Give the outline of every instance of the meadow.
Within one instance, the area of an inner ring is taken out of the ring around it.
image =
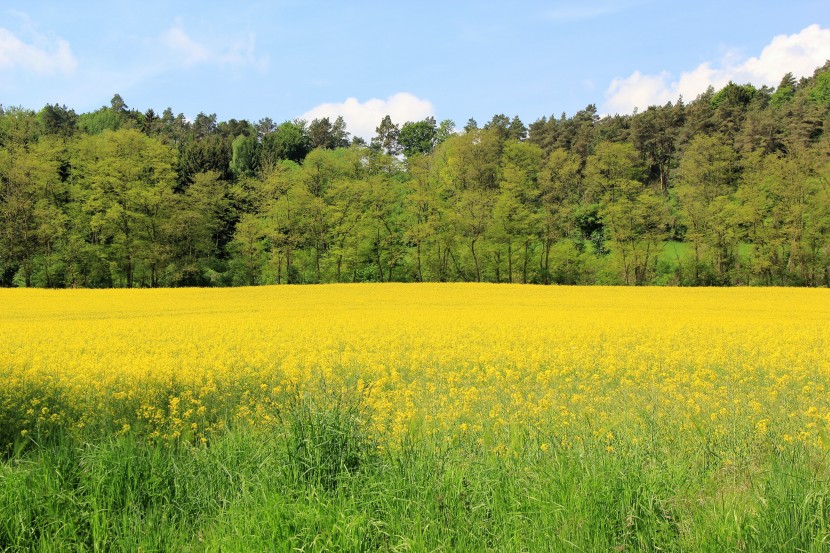
[[[0,551],[125,550],[178,551],[830,551],[830,295],[826,289],[552,287],[481,284],[356,284],[215,289],[101,290],[0,290]]]

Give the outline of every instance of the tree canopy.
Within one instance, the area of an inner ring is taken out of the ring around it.
[[[691,100],[650,107],[630,115],[601,116],[592,104],[570,116],[546,116],[526,125],[516,116],[496,114],[481,127],[472,117],[459,132],[451,120],[394,121],[383,116],[370,143],[351,137],[342,118],[286,121],[218,121],[216,115],[200,113],[191,121],[167,107],[162,113],[132,109],[118,93],[107,106],[80,115],[68,106],[47,104],[38,111],[0,105],[0,286],[92,287],[215,286],[356,281],[477,281],[575,284],[770,285],[830,286],[830,63],[798,82],[789,72],[775,89],[732,83]]]

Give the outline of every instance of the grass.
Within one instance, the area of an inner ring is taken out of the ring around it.
[[[826,461],[798,448],[743,460],[744,465],[722,464],[702,456],[688,460],[670,453],[670,436],[656,436],[653,443],[610,452],[602,442],[569,449],[541,446],[536,436],[522,434],[512,448],[495,453],[473,441],[412,434],[390,449],[374,444],[365,431],[365,414],[348,402],[311,403],[299,401],[285,414],[284,433],[229,429],[204,446],[147,442],[127,435],[84,444],[68,436],[14,453],[0,465],[0,551],[659,551],[827,551],[830,546],[830,491]]]

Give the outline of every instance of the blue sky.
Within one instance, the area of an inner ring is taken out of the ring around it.
[[[513,1],[336,2],[332,1],[216,2],[115,1],[59,2],[0,0],[0,104],[34,108],[57,102],[84,113],[107,103],[118,91],[130,107],[160,111],[169,106],[191,118],[199,112],[216,113],[220,120],[270,117],[276,121],[343,113],[353,134],[369,135],[386,112],[398,123],[433,115],[438,119],[452,118],[460,128],[472,116],[482,124],[495,114],[519,115],[527,124],[542,116],[571,114],[593,102],[604,113],[630,113],[634,107],[694,96],[711,84],[717,87],[729,80],[776,85],[786,70],[806,75],[830,57],[830,1],[805,0],[738,2],[704,0],[689,4],[647,0]]]

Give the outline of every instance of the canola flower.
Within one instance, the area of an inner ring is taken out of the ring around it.
[[[394,447],[408,435],[423,434],[448,442],[467,440],[502,455],[523,447],[548,455],[558,448],[593,447],[613,456],[631,447],[661,447],[690,456],[714,455],[723,463],[739,462],[752,452],[799,446],[823,451],[830,447],[830,298],[828,290],[557,287],[474,284],[364,284],[214,289],[115,290],[0,290],[0,449],[10,449],[22,439],[58,432],[98,435],[134,433],[151,440],[205,443],[228,426],[278,431],[286,407],[298,399],[349,398],[361,402],[380,447]]]

